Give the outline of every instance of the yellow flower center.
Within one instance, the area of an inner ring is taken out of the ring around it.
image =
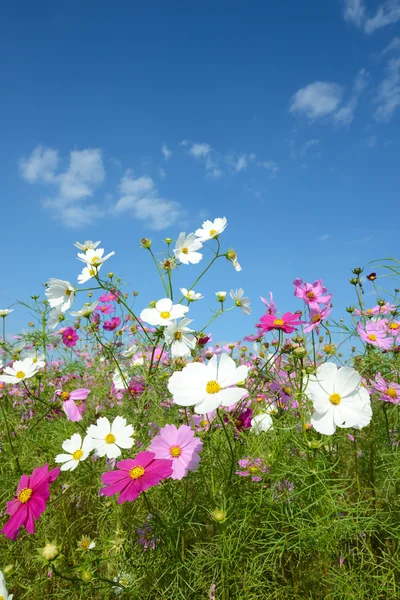
[[[336,393],[332,393],[329,398],[330,402],[334,405],[339,405],[341,401],[341,397],[340,394]]]
[[[375,334],[370,334],[367,336],[369,340],[374,341],[378,340],[377,339]]]
[[[107,444],[112,444],[116,441],[116,437],[111,433],[110,433],[106,435],[105,440]]]
[[[292,393],[292,389],[289,387],[284,387],[283,390],[287,395],[290,395]]]
[[[25,373],[23,371],[19,371],[16,373],[16,377],[19,379],[23,379],[25,377]]]
[[[278,326],[280,326],[284,325],[284,320],[282,319],[276,319],[273,321],[273,325]]]
[[[185,253],[183,254],[187,255],[189,251],[187,247],[183,247],[185,248],[182,248],[182,253]]]
[[[80,460],[83,455],[83,451],[81,449],[77,449],[79,450],[74,451],[72,455],[72,458],[75,460]]]
[[[212,237],[216,235],[215,234],[218,232],[216,230],[212,229],[209,231],[209,235]]]
[[[316,298],[315,297],[315,293],[312,291],[310,291],[306,293],[307,298],[312,299]]]
[[[321,314],[319,313],[315,315],[311,319],[313,323],[319,322],[322,318]]]
[[[72,291],[73,290],[67,289],[65,291],[65,295],[68,297],[71,295]]]
[[[174,446],[170,448],[170,455],[175,458],[180,456],[182,452],[180,447],[178,446]]]
[[[5,597],[4,596],[0,596],[0,600],[5,600]]]
[[[97,267],[102,263],[101,258],[96,255],[94,255],[91,260],[91,264],[96,267]]]
[[[160,317],[163,319],[169,319],[171,315],[170,316],[170,312],[166,311],[162,311],[160,314]]]
[[[64,390],[61,394],[61,397],[63,401],[64,401],[68,400],[70,396],[69,392],[65,391]]]
[[[366,312],[367,313],[369,314],[372,313],[372,309],[367,309]]]
[[[80,546],[82,549],[86,549],[88,548],[90,544],[89,540],[88,540],[84,539],[86,540],[81,540],[80,545]]]
[[[93,268],[91,269],[89,269],[89,275],[92,277],[96,276],[97,272],[97,269]]]
[[[28,502],[32,495],[33,491],[31,488],[23,488],[18,495],[18,500],[23,504],[27,502]]]
[[[259,468],[253,465],[253,466],[248,467],[249,472],[254,473],[258,472],[259,470]]]
[[[394,322],[389,324],[389,328],[392,329],[396,330],[400,327],[398,323]]]
[[[389,387],[386,391],[386,395],[390,397],[392,399],[396,399],[398,395],[396,390],[393,388]]]
[[[182,333],[180,331],[176,331],[174,335],[174,337],[177,341],[178,340],[182,339]]]
[[[208,420],[203,420],[198,424],[202,427],[206,427],[209,423]]]
[[[206,386],[206,392],[209,394],[213,394],[217,393],[222,389],[218,382],[214,380],[212,380],[208,382]]]
[[[143,476],[145,472],[145,469],[141,466],[136,466],[129,471],[129,476],[133,479],[137,479]]]

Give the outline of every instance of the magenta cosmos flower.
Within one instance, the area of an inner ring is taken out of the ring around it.
[[[396,404],[400,404],[400,384],[392,382],[388,383],[384,380],[380,373],[376,373],[375,380],[371,381],[371,391],[380,393],[379,400]]]
[[[78,340],[79,340],[79,336],[77,335],[76,330],[72,327],[66,327],[62,332],[62,340],[65,346],[69,348],[75,346]]]
[[[111,314],[115,312],[115,308],[110,304],[103,304],[96,307],[95,311],[102,314]]]
[[[128,459],[122,460],[117,463],[117,469],[102,475],[102,483],[107,486],[101,490],[102,495],[111,496],[119,493],[118,504],[128,501],[135,501],[141,492],[159,484],[161,480],[170,477],[173,471],[172,466],[172,460],[162,459],[156,459],[154,452],[145,451],[139,453],[135,459]]]
[[[64,391],[60,389],[56,390],[55,394],[62,399],[62,407],[67,416],[68,420],[75,422],[82,419],[83,406],[79,406],[74,402],[77,400],[85,400],[90,392],[90,390],[85,388],[80,388],[70,392]]]
[[[303,323],[299,320],[299,315],[288,312],[280,316],[273,314],[266,314],[261,317],[260,322],[261,328],[266,332],[273,330],[281,330],[287,333],[291,333],[295,330],[296,326]]]
[[[160,429],[158,436],[154,437],[150,445],[149,450],[155,454],[156,458],[172,460],[172,466],[173,470],[171,478],[180,480],[187,475],[188,471],[194,471],[198,466],[200,461],[200,457],[198,453],[202,450],[203,442],[195,437],[193,430],[188,425],[181,425],[178,430],[174,424],[169,424]]]
[[[37,467],[30,476],[23,474],[17,487],[15,498],[7,503],[6,513],[11,517],[1,531],[7,537],[14,540],[17,536],[21,527],[24,526],[29,534],[34,534],[34,521],[39,519],[46,507],[46,503],[50,496],[50,483],[54,481],[58,476],[61,469],[57,467],[49,472],[47,464],[42,467]]]
[[[360,322],[359,322],[357,326],[357,330],[360,338],[368,344],[378,347],[384,350],[390,349],[393,343],[393,338],[388,338],[387,335],[386,329],[380,325],[371,322],[367,322],[364,330]]]
[[[104,322],[103,327],[104,330],[111,331],[115,330],[121,323],[121,319],[118,315],[117,317],[114,317],[109,320]]]
[[[302,279],[296,279],[293,283],[295,287],[294,296],[301,299],[312,309],[319,310],[319,304],[328,304],[332,298],[332,294],[325,295],[328,290],[323,285],[321,279],[311,284],[306,282],[303,283]]]

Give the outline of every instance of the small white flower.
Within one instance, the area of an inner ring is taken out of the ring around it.
[[[260,434],[261,432],[265,432],[272,428],[273,422],[271,415],[267,412],[263,412],[255,416],[251,419],[251,430],[255,432],[256,434]]]
[[[102,265],[97,266],[99,267],[89,266],[91,267],[85,267],[83,268],[81,273],[78,277],[78,283],[81,284],[85,283],[91,279],[92,278],[98,275],[99,272]]]
[[[97,421],[95,425],[91,425],[87,430],[87,434],[92,438],[94,450],[97,456],[102,457],[107,456],[108,459],[116,458],[122,454],[120,448],[129,449],[133,446],[134,441],[132,437],[134,430],[132,425],[126,425],[126,419],[118,415],[111,425],[107,417],[100,417]]]
[[[193,331],[186,326],[193,321],[189,319],[183,318],[179,323],[175,322],[166,327],[164,331],[164,337],[167,344],[171,345],[171,353],[172,357],[185,357],[190,355],[190,351],[196,347],[196,339],[194,335],[191,335]]]
[[[215,354],[206,365],[202,363],[194,362],[185,366],[182,371],[175,371],[169,379],[168,388],[173,397],[174,402],[181,406],[190,406],[194,405],[194,409],[197,414],[205,414],[211,412],[220,406],[229,406],[241,400],[247,393],[247,389],[236,387],[237,383],[245,381],[250,367],[243,365],[236,367],[235,361],[226,354],[222,354],[219,363]]]
[[[141,312],[140,317],[143,321],[155,326],[159,325],[166,326],[170,325],[175,320],[184,316],[188,311],[188,307],[179,304],[173,305],[172,300],[165,298],[160,300],[156,303],[155,308],[146,308]]]
[[[113,374],[112,380],[115,388],[119,390],[124,390],[128,388],[128,384],[130,380],[130,379],[126,370],[116,368]]]
[[[96,301],[91,304],[89,303],[85,303],[81,310],[77,311],[70,311],[70,315],[72,316],[88,318],[92,315],[96,308],[98,304],[98,301]]]
[[[28,350],[24,351],[23,356],[24,359],[27,358],[31,359],[34,364],[35,362],[38,368],[44,368],[45,364],[45,355],[42,353],[38,353],[38,351],[34,349],[30,349],[32,350]]]
[[[93,448],[92,438],[86,435],[83,442],[80,433],[75,433],[67,440],[63,442],[62,447],[67,454],[60,454],[56,456],[55,461],[57,463],[65,463],[60,467],[61,471],[71,470],[71,471],[75,470],[79,463],[87,458]]]
[[[5,317],[12,312],[13,312],[14,309],[0,309],[0,317]]]
[[[224,302],[226,298],[227,292],[225,291],[219,291],[215,293],[218,301],[220,302]]]
[[[131,345],[133,346],[129,346],[126,350],[124,350],[121,354],[123,357],[128,358],[132,357],[137,351],[138,350],[138,346],[136,345]]]
[[[195,234],[201,242],[204,242],[218,237],[225,229],[227,225],[227,220],[224,216],[223,218],[217,218],[213,221],[207,220],[203,223],[202,228],[196,230]]]
[[[144,360],[143,355],[140,351],[139,353],[133,356],[132,359],[132,366],[141,366],[144,364]]]
[[[19,383],[24,380],[33,377],[39,370],[41,367],[30,358],[24,358],[26,359],[14,361],[12,367],[9,366],[5,367],[2,375],[0,375],[0,381],[6,383],[15,384]]]
[[[78,259],[83,262],[90,267],[95,267],[99,268],[103,263],[115,254],[114,250],[105,256],[103,256],[105,250],[101,248],[96,249],[89,249],[84,253],[78,253]]]
[[[65,318],[63,314],[59,309],[59,307],[56,307],[49,312],[49,315],[47,321],[47,326],[52,330],[56,328],[61,322],[65,320]]]
[[[190,302],[198,300],[203,298],[203,296],[199,293],[197,293],[193,290],[188,290],[185,288],[180,288],[180,291],[185,298]]]
[[[251,314],[250,301],[251,300],[247,297],[243,297],[244,291],[242,288],[240,288],[236,290],[231,290],[230,293],[231,298],[234,300],[235,305],[241,308],[243,313],[249,315]]]
[[[175,248],[173,251],[176,258],[183,264],[195,264],[199,263],[203,255],[196,251],[202,248],[202,243],[197,239],[195,234],[191,233],[187,237],[185,232],[181,232],[176,242]]]
[[[360,429],[368,425],[372,417],[372,412],[369,394],[365,387],[361,386],[361,376],[355,369],[348,367],[343,367],[339,369],[335,363],[327,362],[318,367],[315,376],[310,376],[305,382],[307,386],[305,391],[312,401],[315,411],[311,418],[311,422],[317,432],[332,436],[337,427]]]
[[[2,572],[0,570],[0,599],[7,600],[12,600],[13,598],[13,594],[8,595],[4,576]]]
[[[84,252],[86,252],[90,249],[95,249],[99,246],[100,242],[101,241],[93,242],[91,240],[87,240],[82,244],[78,242],[77,242],[73,245],[76,247],[80,250]]]
[[[47,283],[45,294],[51,308],[57,308],[63,313],[70,309],[74,301],[76,292],[73,286],[68,281],[52,278],[50,278]]]

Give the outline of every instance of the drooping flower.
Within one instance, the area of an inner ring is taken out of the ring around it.
[[[244,293],[244,289],[240,288],[239,289],[230,291],[230,295],[234,302],[237,307],[240,307],[243,313],[249,315],[251,314],[250,301],[251,300],[247,297],[243,297]]]
[[[13,598],[13,594],[8,595],[5,579],[3,574],[0,570],[0,600],[12,600]]]
[[[60,470],[58,467],[50,471],[48,469],[48,463],[42,467],[35,468],[30,476],[22,475],[17,488],[15,498],[7,503],[6,513],[11,517],[1,531],[5,536],[13,540],[16,538],[21,527],[24,526],[29,533],[33,535],[35,528],[34,523],[44,511],[46,507],[46,503],[50,496],[50,484],[58,477]]]
[[[60,454],[56,456],[55,461],[57,463],[63,463],[61,467],[61,471],[71,470],[71,471],[75,470],[79,463],[88,457],[93,448],[93,442],[91,437],[85,436],[83,442],[80,433],[74,433],[68,440],[63,441],[62,448],[68,454]]]
[[[380,324],[375,323],[368,321],[365,326],[365,330],[364,330],[360,321],[357,325],[357,330],[360,338],[368,344],[372,345],[379,348],[383,350],[388,350],[392,347],[393,343],[393,337],[387,337],[387,332],[385,328]]]
[[[238,261],[236,252],[232,249],[229,249],[226,253],[225,255],[228,260],[233,264],[234,268],[237,272],[241,272],[242,268]]]
[[[193,430],[188,426],[182,425],[178,428],[172,424],[161,428],[158,435],[154,437],[149,447],[149,451],[154,452],[156,458],[172,459],[172,465],[173,471],[170,479],[181,479],[189,473],[187,472],[196,470],[200,461],[199,453],[202,449],[203,443],[200,439],[195,437]]]
[[[172,460],[166,459],[157,459],[152,452],[145,451],[140,453],[133,459],[128,459],[122,460],[117,463],[117,469],[103,474],[101,478],[106,487],[102,488],[101,493],[106,496],[111,496],[119,493],[118,504],[129,501],[135,501],[140,493],[152,487],[158,485],[162,480],[171,476],[173,471],[172,466]]]
[[[128,449],[132,447],[134,442],[132,436],[134,432],[133,425],[126,425],[126,419],[118,415],[111,425],[107,417],[100,417],[97,421],[95,425],[90,425],[86,433],[93,439],[93,447],[97,456],[102,457],[107,456],[108,459],[115,458],[121,455],[121,448]]]
[[[78,277],[78,282],[79,284],[83,284],[90,280],[91,279],[97,276],[100,270],[102,265],[96,266],[98,267],[92,266],[87,266],[83,267],[81,274]]]
[[[185,366],[182,371],[175,371],[169,379],[168,388],[173,397],[174,402],[181,406],[194,406],[195,413],[204,414],[211,412],[220,406],[229,406],[242,399],[247,393],[246,389],[237,387],[236,384],[243,382],[246,378],[249,370],[248,366],[243,365],[236,367],[235,361],[226,354],[222,354],[219,363],[215,354],[207,364],[195,362]]]
[[[56,328],[57,326],[65,320],[65,316],[64,315],[58,307],[57,308],[51,309],[48,316],[47,322],[47,326],[52,330]]]
[[[77,335],[76,330],[72,327],[66,327],[62,332],[62,340],[65,346],[69,348],[75,346],[78,340],[79,340],[79,336]]]
[[[176,242],[175,248],[173,251],[176,258],[178,260],[183,264],[195,264],[199,263],[203,256],[202,254],[196,251],[202,248],[202,244],[200,240],[196,236],[193,232],[187,236],[185,232],[181,232]]]
[[[277,310],[276,304],[275,303],[273,299],[273,295],[271,291],[270,293],[270,297],[269,301],[265,298],[261,296],[260,297],[261,301],[267,306],[267,313],[272,314],[276,314]]]
[[[306,282],[303,283],[302,279],[295,279],[293,283],[295,287],[294,296],[303,300],[309,307],[311,309],[319,310],[319,304],[329,304],[333,295],[331,294],[326,295],[327,289],[323,285],[321,279],[311,284]]]
[[[374,380],[371,383],[372,392],[379,392],[379,400],[390,403],[395,404],[400,404],[400,384],[393,382],[386,382],[379,372],[377,373]]]
[[[188,290],[185,288],[180,288],[180,291],[185,298],[190,302],[192,302],[203,298],[203,296],[199,293],[197,293],[193,290]]]
[[[33,358],[27,357],[22,360],[18,360],[13,362],[12,366],[6,366],[0,376],[0,382],[11,384],[17,384],[25,380],[34,376],[39,371],[41,363],[34,362]]]
[[[182,318],[179,323],[176,321],[167,326],[164,330],[164,338],[167,344],[171,346],[171,353],[172,357],[185,357],[190,355],[191,350],[195,348],[196,344],[196,337],[192,335],[193,331],[186,326],[193,321],[189,319]]]
[[[280,316],[273,314],[266,314],[261,317],[260,322],[261,329],[265,332],[268,332],[274,330],[281,330],[287,333],[292,333],[298,325],[302,324],[302,320],[301,322],[298,315],[288,312]]]
[[[189,311],[188,307],[178,304],[173,305],[172,300],[165,298],[157,302],[154,308],[147,308],[141,311],[140,317],[142,320],[152,325],[157,325],[168,326],[175,320],[184,316]]]
[[[369,424],[372,416],[372,411],[368,392],[361,384],[361,376],[355,369],[348,367],[343,367],[339,369],[335,363],[327,362],[318,367],[315,375],[310,376],[305,382],[306,386],[306,393],[312,401],[315,412],[311,418],[311,422],[317,432],[332,436],[337,427],[361,429]]]
[[[213,221],[207,220],[203,222],[202,227],[196,230],[195,234],[201,242],[205,242],[211,239],[217,238],[225,229],[227,225],[227,220],[224,216],[223,218],[217,218]]]
[[[51,308],[57,308],[64,313],[71,308],[74,301],[76,292],[74,287],[67,281],[54,278],[50,278],[46,285],[45,295]]]
[[[76,401],[81,400],[85,401],[90,392],[90,390],[86,388],[79,388],[70,392],[60,389],[56,390],[55,394],[62,400],[62,407],[69,420],[73,422],[80,421],[82,418],[83,407],[76,404]]]
[[[235,471],[235,473],[241,476],[250,476],[253,482],[258,482],[262,481],[262,475],[268,473],[270,470],[269,466],[265,464],[261,458],[253,458],[248,457],[238,461],[240,468],[239,470]]]

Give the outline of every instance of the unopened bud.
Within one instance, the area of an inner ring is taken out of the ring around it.
[[[217,521],[220,522],[224,522],[226,518],[226,512],[225,512],[220,509],[216,508],[213,512],[212,510],[211,516]]]
[[[173,240],[171,239],[173,238],[168,237],[166,238],[165,239],[165,243],[169,245],[170,244],[171,244]]]
[[[47,543],[44,548],[43,548],[39,550],[39,554],[44,558],[49,561],[53,560],[59,554],[59,550],[58,546],[53,543]]]
[[[354,268],[352,271],[354,274],[359,275],[363,272],[363,269],[361,268]]]
[[[141,243],[141,245],[143,248],[150,249],[151,245],[152,245],[152,241],[150,239],[146,238],[142,238]]]
[[[82,571],[81,576],[82,580],[87,583],[91,581],[93,579],[93,575],[91,571],[87,570],[83,570],[85,571]]]
[[[297,357],[298,358],[302,358],[306,356],[307,355],[307,351],[305,347],[300,346],[293,349],[293,355]]]

